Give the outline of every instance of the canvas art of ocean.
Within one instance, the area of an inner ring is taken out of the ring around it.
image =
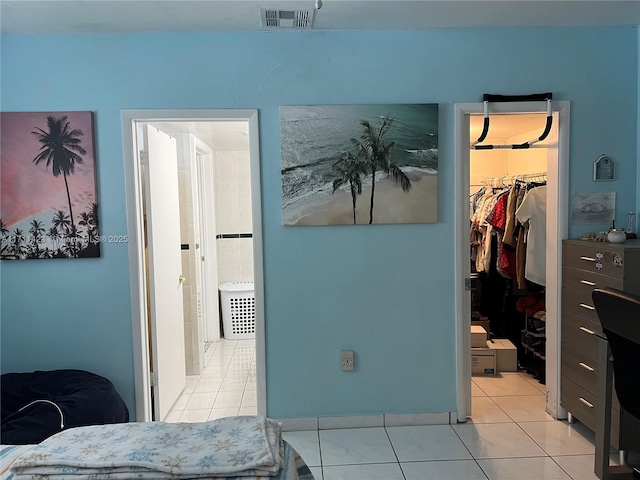
[[[286,106],[280,108],[281,132],[281,161],[283,226],[421,223],[437,222],[438,134],[438,104],[373,104],[360,105]]]

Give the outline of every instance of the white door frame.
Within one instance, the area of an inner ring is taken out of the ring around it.
[[[570,101],[552,101],[553,120],[558,126],[557,130],[553,129],[547,153],[547,212],[555,211],[557,216],[547,215],[546,296],[547,322],[546,327],[546,366],[547,412],[555,418],[566,418],[566,412],[560,406],[560,310],[562,269],[561,252],[562,239],[567,238],[568,228],[569,144],[569,116]],[[455,230],[456,245],[455,256],[456,354],[457,422],[465,422],[471,406],[470,309],[470,292],[465,289],[465,279],[470,278],[469,221],[470,150],[469,117],[473,114],[483,114],[483,103],[460,103],[454,105],[455,139]],[[546,111],[546,102],[540,102],[541,108],[537,109],[534,102],[491,103],[489,113],[528,113]]]
[[[201,261],[199,265],[202,271],[202,314],[203,322],[202,337],[205,342],[216,341],[220,339],[219,313],[218,278],[216,268],[217,263],[216,232],[209,225],[216,225],[216,217],[214,197],[215,193],[215,187],[205,188],[207,185],[211,186],[215,185],[215,168],[212,148],[196,136],[194,137],[195,147],[195,168],[198,187],[198,202],[200,206],[199,211],[200,249],[201,255],[205,257],[204,268]]]
[[[121,110],[121,116],[123,135],[123,148],[129,253],[131,302],[134,368],[136,421],[152,421],[148,335],[146,309],[146,289],[144,273],[144,239],[142,235],[142,204],[138,152],[135,151],[136,125],[141,122],[190,121],[231,121],[238,120],[247,121],[249,126],[249,152],[250,156],[254,261],[254,285],[256,312],[255,325],[256,335],[257,413],[264,416],[267,412],[266,395],[266,372],[265,349],[263,251],[260,174],[258,111],[254,109],[222,110],[199,109],[195,110]]]

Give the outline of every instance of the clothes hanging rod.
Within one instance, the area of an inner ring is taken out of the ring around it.
[[[550,132],[553,122],[551,99],[552,101],[552,91],[547,93],[526,95],[503,95],[483,94],[483,109],[484,115],[483,130],[477,141],[471,143],[471,148],[478,150],[509,149],[529,149],[535,144],[546,139]],[[484,145],[480,145],[486,138],[489,131],[490,123],[489,106],[490,102],[533,102],[546,101],[546,107],[547,115],[545,128],[542,134],[538,137],[520,144],[502,145],[494,145],[490,144]]]
[[[511,175],[506,175],[499,177],[483,177],[479,180],[483,183],[479,185],[471,185],[474,186],[485,186],[499,188],[509,185],[513,185],[516,181],[525,182],[539,182],[546,181],[547,172],[538,172],[540,173],[535,173]]]

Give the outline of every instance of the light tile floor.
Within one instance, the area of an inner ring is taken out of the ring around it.
[[[556,421],[545,412],[545,386],[526,373],[504,373],[494,377],[473,377],[472,417],[466,424],[398,427],[379,427],[354,429],[286,432],[282,435],[298,452],[310,467],[316,480],[571,480],[598,480],[593,472],[594,460],[594,434],[579,423],[569,424],[565,421]],[[614,452],[611,457],[614,462],[618,455]]]
[[[526,373],[502,373],[495,377],[472,377],[472,416],[466,424],[398,427],[380,427],[310,431],[284,432],[283,437],[300,453],[317,480],[598,480],[593,472],[594,458],[594,434],[579,423],[569,424],[565,421],[556,421],[545,412],[545,387]],[[207,365],[202,376],[188,377],[187,387],[167,417],[166,421],[201,421],[232,415],[256,413],[255,349],[253,340],[224,340],[212,345],[206,353]],[[617,454],[612,453],[612,460],[617,461]]]
[[[218,343],[211,343],[205,354],[205,368],[202,374],[197,376],[187,376],[186,387],[164,420],[171,422],[191,422],[204,421],[227,416],[240,415],[255,415],[257,411],[255,354],[255,340],[233,340],[221,339]]]

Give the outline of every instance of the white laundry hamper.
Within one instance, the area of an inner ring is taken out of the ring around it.
[[[223,330],[224,338],[231,339],[249,339],[255,337],[255,309],[254,286],[253,282],[230,282],[219,285],[223,325]]]

